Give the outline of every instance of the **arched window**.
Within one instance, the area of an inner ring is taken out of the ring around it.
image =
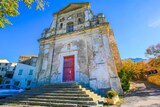
[[[63,27],[63,23],[60,24],[60,29],[64,28]]]
[[[78,24],[82,24],[83,22],[81,18],[78,18]]]
[[[73,29],[74,25],[73,27],[73,22],[68,22],[67,25],[67,29],[66,27],[68,33],[69,32],[73,32],[74,28]]]

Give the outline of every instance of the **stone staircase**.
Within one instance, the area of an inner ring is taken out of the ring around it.
[[[87,89],[82,87],[82,86],[77,83],[61,83],[57,84],[47,85],[32,89],[33,90],[28,90],[24,92],[23,92],[16,96],[10,97],[4,99],[0,99],[0,105],[5,106],[28,106],[26,107],[35,106],[41,106],[60,107],[102,107],[97,103],[104,101],[104,98],[101,97]]]

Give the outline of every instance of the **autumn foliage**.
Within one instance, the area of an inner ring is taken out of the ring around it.
[[[118,74],[120,78],[123,91],[128,91],[130,88],[130,82],[133,80],[140,80],[144,79],[142,80],[146,79],[145,73],[146,71],[146,64],[143,62],[133,62],[132,60],[128,59],[127,60],[123,60],[122,63],[122,67],[120,71],[119,73],[118,71]]]
[[[145,75],[144,77],[146,70],[146,66],[145,62],[133,62],[133,61],[129,59],[127,60],[122,61],[122,70],[123,68],[126,72],[130,72],[131,74],[132,81],[133,80],[138,80],[145,79]]]
[[[122,73],[126,75],[126,76],[123,77],[132,78],[130,79],[135,81],[138,80],[147,80],[152,83],[158,85],[160,85],[160,58],[158,58],[154,57],[156,58],[151,58],[147,61],[143,62],[145,61],[139,62],[133,62],[133,61],[129,59],[125,60],[122,61],[122,70],[120,71],[121,73],[123,69],[123,72],[125,71],[126,73]],[[152,74],[148,75],[147,73],[151,71],[152,71],[155,70],[159,72],[156,74]],[[124,85],[124,83],[126,82],[122,82],[127,80],[125,80],[120,77],[121,79],[121,84]],[[128,84],[125,85],[125,86],[121,86],[124,87],[128,87]]]
[[[150,75],[147,80],[151,83],[156,84],[154,85],[159,85],[160,87],[160,75],[154,74],[155,75]]]
[[[146,69],[151,70],[155,69],[159,71],[160,71],[160,58],[151,58],[147,64],[146,65]]]

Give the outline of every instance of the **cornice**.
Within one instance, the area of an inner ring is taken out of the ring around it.
[[[106,26],[107,31],[110,32],[110,27],[108,22],[101,24],[97,26],[91,27],[87,27],[83,29],[74,31],[73,32],[63,33],[65,34],[51,35],[51,36],[38,39],[39,42],[43,42],[47,41],[54,40],[66,37],[68,34],[68,36],[73,35],[80,33],[86,32],[97,29],[101,28],[105,28]]]

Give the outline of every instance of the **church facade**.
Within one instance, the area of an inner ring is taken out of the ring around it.
[[[90,3],[74,3],[68,5],[53,15],[54,17],[50,27],[44,30],[42,37],[38,40],[40,44],[39,53],[37,64],[37,67],[35,79],[37,85],[49,84],[67,82],[76,82],[84,84],[96,91],[105,91],[111,89],[118,90],[116,91],[122,92],[120,81],[118,77],[117,72],[121,66],[121,62],[118,50],[114,36],[113,31],[111,30],[108,22],[106,22],[105,16],[101,13],[97,15],[94,15],[90,8]]]

